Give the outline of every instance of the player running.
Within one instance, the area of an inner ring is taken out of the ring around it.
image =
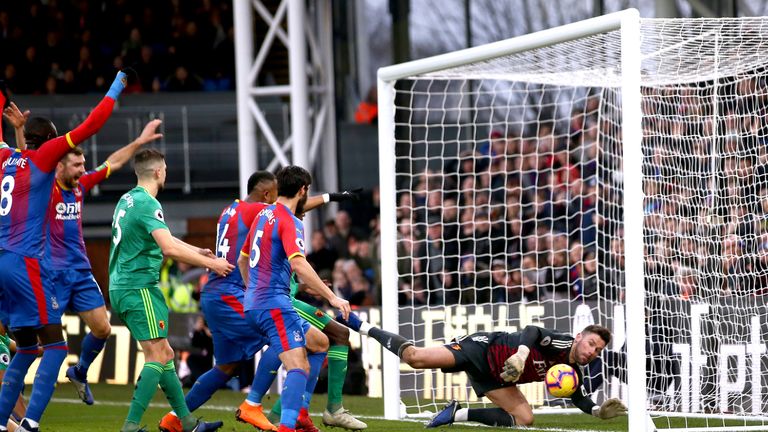
[[[41,146],[36,150],[11,149],[4,143],[0,143],[0,267],[5,269],[0,275],[0,286],[7,300],[13,298],[14,308],[8,308],[10,324],[18,345],[17,352],[6,371],[0,391],[0,432],[7,430],[5,426],[22,388],[24,377],[38,354],[38,340],[42,343],[43,353],[35,378],[26,417],[21,422],[20,431],[38,431],[40,419],[52,395],[60,367],[67,355],[67,345],[64,339],[61,323],[62,309],[58,303],[55,289],[47,280],[45,267],[41,265],[45,237],[44,226],[46,211],[50,198],[57,164],[67,152],[97,132],[110,116],[117,98],[127,84],[125,73],[119,72],[106,95],[81,125],[62,136],[56,136],[55,129],[40,137]],[[5,95],[0,97],[0,105],[6,106]]]
[[[611,339],[611,333],[607,328],[597,325],[586,326],[576,337],[530,325],[518,332],[480,332],[459,338],[446,345],[426,348],[415,347],[412,342],[399,335],[388,332],[371,325],[352,313],[347,324],[353,329],[378,341],[383,347],[396,354],[407,364],[416,369],[428,369],[441,368],[442,372],[450,373],[464,371],[468,376],[471,384],[478,397],[488,397],[498,408],[463,408],[454,399],[432,418],[426,427],[436,427],[451,424],[456,421],[472,421],[496,427],[527,426],[533,424],[534,419],[531,406],[516,385],[543,381],[550,366],[562,363],[571,365],[578,374],[579,386],[571,398],[572,402],[585,413],[604,419],[609,419],[626,413],[626,407],[617,399],[608,399],[599,406],[592,402],[584,388],[581,368],[596,359]]]
[[[109,263],[110,283],[110,298],[113,310],[130,330],[132,336],[139,341],[145,356],[145,363],[138,379],[126,421],[122,427],[121,432],[133,432],[141,430],[139,423],[159,385],[181,422],[184,431],[202,432],[216,430],[222,426],[222,422],[205,423],[192,416],[186,405],[173,360],[174,353],[168,342],[168,308],[159,287],[160,269],[164,255],[178,261],[201,267],[206,267],[224,277],[235,269],[224,259],[214,257],[210,250],[197,248],[187,244],[172,236],[165,222],[162,207],[155,197],[164,186],[166,177],[166,165],[163,154],[153,149],[144,149],[134,156],[134,167],[138,180],[137,186],[122,196],[115,209],[112,226],[112,240]]]
[[[260,211],[251,227],[238,263],[239,268],[247,287],[244,306],[246,318],[253,329],[268,337],[270,345],[282,349],[279,357],[288,371],[283,392],[283,408],[278,431],[291,431],[295,428],[307,383],[309,366],[306,350],[305,333],[308,329],[308,324],[300,318],[291,305],[289,294],[289,281],[292,270],[308,285],[308,292],[325,298],[334,307],[339,309],[345,318],[351,310],[347,301],[336,296],[319,278],[304,256],[304,237],[303,224],[295,215],[303,213],[312,176],[300,166],[283,167],[277,174],[278,188],[278,203],[266,207]]]
[[[161,124],[161,120],[152,120],[145,127],[140,136],[136,140],[112,153],[107,160],[93,171],[85,172],[85,157],[79,146],[69,150],[56,166],[55,182],[49,203],[46,224],[46,239],[43,265],[48,271],[47,275],[49,284],[57,289],[57,300],[61,309],[74,311],[80,315],[90,331],[83,339],[78,363],[67,369],[66,376],[74,385],[81,400],[90,406],[95,402],[87,380],[87,373],[90,365],[103,349],[111,330],[102,293],[93,275],[83,239],[81,214],[85,193],[123,167],[142,146],[161,137],[156,131]],[[39,137],[56,132],[52,122],[39,119],[35,132],[27,139],[21,135],[21,139],[29,148],[34,149],[40,145]],[[13,103],[4,113],[17,131],[24,128],[26,117]]]

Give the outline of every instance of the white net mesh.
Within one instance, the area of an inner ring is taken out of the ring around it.
[[[623,164],[643,163],[644,225],[648,407],[655,413],[657,427],[725,427],[768,424],[762,416],[768,404],[763,376],[768,325],[763,294],[768,286],[768,157],[765,120],[768,92],[764,43],[768,40],[768,19],[750,19],[642,20],[642,93],[644,161],[622,161],[619,32],[612,32],[403,80],[397,85],[396,123],[398,287],[401,333],[414,338],[419,346],[436,345],[475,331],[515,330],[532,323],[572,333],[595,321],[614,330],[614,340],[599,363],[585,371],[595,400],[626,396],[626,353],[624,345]],[[409,415],[437,410],[442,400],[454,398],[479,404],[463,374],[443,374],[438,371],[414,371],[402,365],[401,396]],[[540,383],[521,386],[532,406],[561,405],[564,401],[550,398]]]

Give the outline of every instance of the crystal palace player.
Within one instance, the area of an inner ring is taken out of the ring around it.
[[[213,337],[216,366],[200,376],[186,396],[187,407],[193,412],[202,405],[236,373],[242,361],[250,359],[267,344],[267,340],[254,331],[245,319],[243,306],[245,286],[240,272],[233,272],[223,278],[210,271],[208,281],[201,291],[201,307]],[[250,176],[247,183],[248,196],[243,200],[236,200],[222,211],[217,226],[216,255],[235,264],[246,239],[250,227],[257,214],[265,207],[277,200],[277,181],[275,176],[267,171],[258,171]],[[276,429],[264,415],[260,404],[252,405],[245,401],[237,411],[236,418],[261,430]],[[305,212],[320,206],[329,201],[346,201],[354,193],[345,192],[309,197],[304,207]],[[174,412],[163,416],[159,426],[162,432],[181,432],[181,425]],[[308,346],[327,345],[327,341],[318,340],[322,335],[306,334]],[[257,386],[255,377],[253,387]]]
[[[246,318],[254,330],[269,338],[270,345],[279,347],[282,351],[279,356],[287,371],[283,394],[283,407],[279,431],[294,431],[307,382],[309,366],[306,351],[305,333],[309,324],[299,318],[292,306],[289,295],[289,281],[292,270],[308,285],[308,289],[328,300],[331,305],[341,310],[343,317],[347,317],[350,310],[349,303],[335,295],[316,274],[304,256],[304,235],[303,224],[295,215],[303,213],[312,176],[300,166],[283,167],[277,174],[278,188],[278,203],[266,207],[259,212],[251,227],[239,259],[238,264],[247,288],[244,307]]]
[[[611,333],[607,328],[597,325],[587,326],[575,337],[530,325],[516,333],[498,332],[480,332],[459,338],[446,345],[419,349],[403,337],[372,326],[352,313],[348,320],[348,325],[361,334],[372,337],[414,369],[427,369],[440,368],[445,372],[466,372],[478,398],[484,396],[491,400],[498,408],[461,408],[457,401],[452,401],[440,412],[433,417],[427,427],[437,427],[459,421],[472,421],[494,426],[532,425],[534,419],[532,408],[516,385],[543,381],[547,371],[552,365],[563,363],[573,366],[579,376],[580,385],[572,397],[572,402],[584,412],[606,420],[625,413],[626,409],[618,399],[607,399],[600,407],[593,403],[584,388],[580,366],[587,365],[596,358],[611,339]]]
[[[24,376],[38,354],[38,338],[43,345],[43,355],[37,370],[27,412],[19,431],[37,431],[40,418],[53,393],[59,369],[67,354],[67,346],[62,333],[61,318],[62,310],[56,298],[55,288],[46,281],[46,270],[40,263],[44,245],[44,221],[53,185],[56,165],[66,152],[97,132],[110,116],[116,100],[126,84],[126,75],[120,71],[105,97],[94,109],[82,124],[63,136],[56,137],[55,132],[43,138],[44,142],[38,150],[13,150],[3,143],[0,147],[0,265],[0,284],[6,299],[13,299],[14,307],[10,309],[10,325],[16,338],[18,349],[6,372],[0,392],[0,424],[5,425],[23,385]],[[6,427],[0,425],[0,431],[4,431]]]

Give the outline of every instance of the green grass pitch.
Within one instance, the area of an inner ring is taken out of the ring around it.
[[[96,401],[95,406],[87,406],[77,399],[73,388],[68,384],[59,384],[41,422],[41,430],[45,432],[92,431],[119,431],[128,409],[133,387],[98,384],[92,386]],[[610,431],[627,431],[627,417],[605,421],[583,414],[550,415],[537,415],[534,427],[524,429],[531,432]],[[358,396],[345,396],[345,407],[369,425],[367,432],[394,432],[423,430],[424,420],[396,421],[383,420],[383,399]],[[224,420],[222,431],[256,431],[251,426],[234,421],[234,411],[245,398],[245,394],[222,389],[205,405],[194,413],[208,420]],[[157,423],[170,408],[159,389],[143,420],[149,431],[157,430]],[[326,394],[314,396],[310,410],[314,421],[320,430],[339,432],[343,430],[323,427],[320,416],[325,405]],[[467,432],[485,426],[473,424],[456,424],[452,426],[436,429],[440,431]],[[670,424],[664,419],[662,427],[681,427],[685,422],[680,419],[671,419]],[[276,398],[271,395],[265,399],[265,406],[269,408]],[[704,422],[688,420],[688,426],[705,426]]]

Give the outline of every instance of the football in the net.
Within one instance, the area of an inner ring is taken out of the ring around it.
[[[578,376],[574,368],[566,364],[556,364],[548,369],[545,379],[545,383],[550,394],[555,397],[561,398],[570,397],[576,390],[579,384],[578,380]]]

